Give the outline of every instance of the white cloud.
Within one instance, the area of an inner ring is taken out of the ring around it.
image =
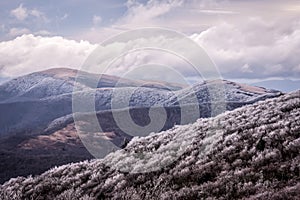
[[[30,11],[30,13],[33,17],[34,16],[38,18],[43,17],[44,14],[40,11],[36,9],[34,9]]]
[[[215,62],[225,78],[250,78],[255,79],[273,77],[299,77],[300,73],[300,36],[300,23],[294,23],[293,27],[289,26],[280,26],[281,22],[270,23],[258,18],[250,18],[244,25],[232,23],[233,24],[225,23],[212,27],[201,33],[192,35],[191,38],[203,47],[208,53],[211,58]],[[38,37],[31,35],[24,35],[11,41],[0,43],[0,64],[5,67],[0,72],[7,76],[12,76],[53,67],[67,67],[78,68],[81,64],[96,46],[86,42],[78,42],[71,40],[67,40],[61,37]],[[120,58],[115,62],[116,66],[109,71],[113,74],[121,74],[129,71],[140,65],[152,63],[156,63],[172,67],[179,71],[186,76],[193,76],[192,72],[183,62],[165,53],[159,52],[142,51],[126,55]],[[137,47],[150,45],[181,45],[179,44],[174,44],[163,38],[153,38],[149,40],[144,38],[131,41],[127,43],[116,42],[111,44],[109,48],[105,50],[105,55],[109,55],[119,51],[124,48]],[[194,54],[187,49],[187,53]]]
[[[151,26],[155,24],[159,23],[159,18],[164,15],[171,11],[174,8],[181,6],[184,2],[181,0],[165,0],[163,1],[151,0],[144,4],[140,3],[139,2],[130,0],[127,4],[128,9],[126,15],[117,22],[116,25],[119,26],[135,27],[142,26]]]
[[[100,16],[94,15],[93,18],[93,24],[94,26],[98,26],[102,21],[102,18]]]
[[[28,11],[26,7],[25,9],[21,3],[18,8],[11,10],[11,15],[15,17],[19,20],[23,21],[24,20],[28,17]]]
[[[93,71],[99,73],[106,73],[121,76],[128,73],[135,74],[135,77],[144,77],[145,73],[154,74],[152,67],[155,66],[158,68],[163,68],[166,70],[157,70],[161,73],[155,73],[154,77],[157,80],[166,80],[167,75],[170,70],[174,73],[189,80],[192,78],[197,79],[201,78],[199,72],[205,77],[216,77],[220,78],[218,73],[211,63],[205,59],[206,54],[196,48],[193,42],[173,34],[168,34],[164,31],[160,32],[155,31],[153,32],[145,31],[147,32],[140,31],[142,32],[129,32],[117,39],[116,38],[110,43],[99,47],[93,57],[93,60],[90,60],[84,69],[86,71]],[[148,69],[138,70],[140,73],[138,76],[136,70],[142,66]],[[110,64],[110,65],[106,72],[102,70]],[[178,81],[178,79],[174,79],[173,82]],[[127,52],[123,54],[124,51]]]
[[[216,63],[225,76],[233,78],[247,78],[274,77],[278,76],[287,77],[299,77],[300,49],[300,23],[294,23],[292,22],[298,19],[289,19],[289,25],[285,27],[286,21],[279,21],[268,23],[259,18],[251,18],[244,21],[244,24],[234,24],[224,23],[220,25],[212,27],[202,33],[193,35],[192,38],[205,48],[210,56]]]
[[[241,67],[241,71],[245,73],[252,73],[253,71],[247,62],[246,64],[245,64]]]
[[[280,19],[272,20],[260,17],[246,17],[241,22],[240,20],[224,22],[213,26],[202,32],[191,35],[191,38],[204,48],[212,59],[217,65],[224,78],[231,79],[243,78],[262,79],[273,77],[294,78],[300,77],[300,48],[300,22],[298,18],[291,17],[287,17]],[[145,52],[141,52],[133,55],[129,55],[123,58],[119,65],[123,67],[114,68],[114,73],[119,73],[130,70],[133,66],[142,64],[152,59],[157,63],[159,63],[170,66],[176,66],[178,61],[165,55],[151,53],[152,55],[145,54]],[[131,45],[140,45],[146,41],[140,40],[131,41]],[[191,75],[191,72],[185,69],[185,65],[181,68],[185,73]],[[148,43],[158,43],[159,41],[152,40]],[[117,46],[116,49],[122,48],[122,46]],[[162,40],[161,42],[167,42]]]
[[[29,9],[23,6],[23,4],[20,4],[19,7],[15,8],[16,9],[11,10],[10,14],[16,18],[21,21],[23,21],[29,17],[30,16],[46,21],[47,19],[44,13],[36,9]]]
[[[45,36],[49,36],[53,34],[52,33],[46,30],[40,30],[33,32],[30,30],[26,28],[22,28],[14,27],[9,30],[8,35],[10,38],[14,38],[18,36],[21,36],[25,34],[29,34],[31,33],[35,35]]]
[[[237,14],[238,12],[230,8],[220,9],[219,4],[214,1],[208,0],[157,0],[151,0],[143,3],[136,0],[127,0],[127,11],[123,16],[107,27],[96,28],[94,27],[89,30],[85,30],[74,37],[77,38],[83,38],[90,41],[96,42],[100,42],[104,40],[109,36],[120,33],[120,31],[124,31],[136,28],[147,27],[162,27],[184,32],[188,34],[193,33],[198,33],[206,29],[210,26],[215,24],[215,15],[230,16]],[[109,34],[105,34],[108,32],[109,30]]]
[[[199,10],[199,12],[207,14],[237,14],[237,12],[226,10]]]
[[[40,30],[36,32],[35,31],[34,35],[47,36],[53,35],[52,34],[52,33],[46,30]]]
[[[32,72],[50,68],[53,67],[65,67],[78,68],[81,64],[86,58],[93,50],[95,46],[86,41],[77,42],[73,40],[68,40],[61,37],[47,37],[35,36],[30,34],[21,36],[13,40],[0,43],[0,61],[1,65],[0,76],[7,76],[11,77],[26,74]]]
[[[63,20],[67,19],[69,16],[66,12],[60,19]]]
[[[102,41],[115,34],[128,29],[153,26],[160,26],[169,28],[184,32],[206,49],[208,53],[218,66],[220,70],[226,78],[251,78],[286,77],[299,77],[300,73],[300,56],[296,56],[300,54],[300,27],[299,14],[295,17],[296,12],[288,13],[283,5],[286,4],[275,0],[273,4],[267,3],[257,3],[250,1],[236,1],[186,0],[165,0],[161,1],[155,0],[151,0],[143,3],[133,0],[127,2],[128,11],[120,19],[110,26],[104,27],[96,26],[101,23],[102,17],[95,15],[92,20],[93,24],[93,28],[80,33],[73,38],[84,39],[95,42]],[[159,57],[155,53],[151,56],[141,53],[142,54],[130,55],[120,61],[125,63],[124,69],[131,64],[140,64],[150,59],[159,60],[167,65],[175,65],[174,60],[162,55]],[[42,17],[41,13],[26,9],[22,4],[16,9],[23,10],[23,16],[19,10],[19,19],[25,19],[28,15],[36,17]],[[30,60],[39,60],[34,58],[29,48]],[[273,12],[265,12],[266,8]],[[47,64],[42,62],[44,69]],[[31,51],[36,51],[36,55],[37,51],[34,47]],[[44,41],[43,37],[37,40]],[[75,45],[78,50],[80,45]],[[11,32],[17,33],[17,29]],[[66,14],[63,19],[68,18]],[[58,44],[56,48],[60,48]],[[12,55],[10,59],[14,59]]]
[[[108,27],[102,27],[100,28],[95,26],[88,30],[85,30],[74,36],[75,39],[83,38],[90,41],[99,43],[114,35],[119,34],[120,32],[129,30],[134,28],[145,27],[167,27],[171,24],[179,24],[176,22],[164,21],[164,16],[169,13],[174,9],[179,7],[183,4],[183,0],[162,0],[164,1],[152,0],[148,1],[145,3],[141,3],[135,0],[128,0],[126,4],[127,10],[125,14]],[[95,22],[95,16],[93,20]],[[92,24],[95,25],[95,23]]]
[[[8,35],[11,37],[15,37],[20,35],[27,34],[31,32],[29,29],[25,28],[11,28],[9,31]]]
[[[48,22],[49,21],[44,13],[36,9],[32,9],[34,10],[30,10],[30,15],[38,19],[40,19],[44,21],[44,22]]]
[[[300,48],[300,21],[296,18],[285,18],[281,20],[268,20],[258,17],[246,17],[242,22],[238,21],[234,21],[226,23],[225,22],[209,28],[205,31],[192,35],[191,38],[193,39],[206,50],[221,72],[223,77],[232,79],[241,78],[263,79],[272,77],[295,78],[300,77]],[[162,54],[157,54],[148,55],[144,53],[127,56],[122,60],[122,68],[115,68],[115,72],[128,71],[134,65],[140,65],[144,62],[151,60],[170,66],[177,66],[175,60]],[[187,69],[184,74],[191,74]],[[136,41],[131,44],[136,45]],[[144,41],[140,40],[139,44]],[[154,43],[158,41],[150,41]]]

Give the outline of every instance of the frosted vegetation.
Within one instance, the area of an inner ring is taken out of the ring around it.
[[[193,86],[182,89],[183,86],[171,83],[159,82],[144,83],[143,81],[124,79],[107,75],[103,75],[97,86],[92,87],[91,83],[100,78],[96,75],[82,72],[82,76],[77,78],[77,82],[75,81],[78,70],[74,70],[63,68],[59,68],[30,74],[25,76],[19,77],[0,85],[0,116],[3,120],[0,123],[0,136],[8,135],[12,133],[17,135],[28,134],[37,134],[63,119],[69,119],[70,114],[72,114],[72,93],[75,85],[76,87],[76,97],[85,99],[88,97],[95,98],[95,109],[98,111],[106,111],[111,109],[112,98],[116,104],[112,109],[120,109],[125,108],[158,106],[171,107],[182,105],[191,104],[195,104],[204,105],[210,102],[215,102],[221,99],[226,102],[227,106],[226,110],[233,110],[234,108],[269,98],[281,95],[281,93],[277,91],[254,87],[247,86],[231,82],[219,80],[202,83],[198,83]],[[131,93],[129,102],[121,102]],[[224,87],[224,93],[220,93],[220,87]],[[208,117],[205,115],[197,117]],[[115,86],[118,81],[118,87]],[[142,88],[137,86],[143,85]]]
[[[101,160],[86,161],[54,168],[36,177],[20,177],[12,179],[0,187],[0,199],[6,200],[15,199],[110,199],[232,199],[240,198],[249,199],[298,199],[300,194],[300,91],[270,99],[230,111],[213,118],[201,119],[192,124],[175,127],[169,130],[142,138],[135,138],[123,149],[113,153]],[[164,160],[173,159],[172,163],[164,166]],[[140,173],[146,169],[147,173]]]

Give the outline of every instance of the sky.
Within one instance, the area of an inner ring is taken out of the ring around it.
[[[150,27],[160,27],[182,33],[202,47],[216,65],[224,79],[241,80],[251,83],[269,80],[289,80],[300,81],[300,0],[254,0],[250,1],[236,0],[151,0],[147,1],[129,0],[88,0],[84,1],[76,0],[67,0],[63,1],[53,0],[46,1],[22,0],[0,1],[0,81],[33,72],[55,67],[69,67],[79,69],[88,57],[101,43],[114,35],[139,28]],[[143,64],[150,59],[163,61],[163,65],[174,66],[174,60],[169,58],[165,53],[161,55],[150,52],[139,52],[127,55],[118,63],[125,68],[118,68],[125,72],[132,69],[127,66]],[[138,45],[141,40],[127,41],[127,45]],[[114,48],[122,48],[123,46],[116,43]],[[181,70],[186,72],[185,65],[182,65]],[[192,77],[191,72],[183,75]]]

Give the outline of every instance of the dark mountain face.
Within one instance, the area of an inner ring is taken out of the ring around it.
[[[300,91],[289,94],[250,105],[217,116],[213,118],[202,118],[192,124],[176,127],[166,131],[141,138],[135,138],[123,149],[115,152],[100,160],[86,161],[54,168],[39,176],[26,178],[20,177],[11,180],[0,186],[0,199],[35,199],[39,197],[46,199],[297,199],[300,194],[300,164]]]
[[[38,174],[54,166],[92,158],[80,140],[76,131],[72,114],[72,94],[76,76],[77,71],[63,68],[38,72],[14,79],[0,86],[0,149],[2,165],[0,165],[0,182],[19,175]],[[167,119],[161,131],[170,129],[175,125],[192,123],[202,117],[209,117],[220,113],[213,113],[211,108],[221,103],[209,96],[209,91],[217,91],[219,87],[224,87],[225,93],[223,98],[225,102],[225,110],[230,110],[265,99],[280,96],[281,92],[219,80],[200,83],[188,88],[176,84],[156,82],[148,83],[124,79],[108,75],[104,75],[94,90],[96,95],[95,102],[98,120],[104,131],[118,148],[124,148],[133,136],[121,130],[115,122],[112,114],[111,105],[112,92],[124,93],[135,90],[127,106],[120,106],[112,112],[125,112],[129,109],[132,120],[141,127],[149,124],[149,107],[165,108],[167,115]],[[83,96],[88,95],[91,88],[87,80],[97,79],[97,75],[88,73],[81,73],[80,79],[85,81],[78,87],[83,89],[78,93]],[[182,108],[193,109],[199,107],[199,116],[189,118],[183,123],[181,119]],[[197,105],[191,104],[195,95],[197,99]],[[89,115],[84,118],[88,124]],[[114,87],[119,80],[118,87]],[[179,100],[184,105],[178,104]],[[143,87],[136,86],[143,85]]]

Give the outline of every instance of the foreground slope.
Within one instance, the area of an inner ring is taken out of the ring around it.
[[[209,119],[200,119],[191,125],[177,126],[170,130],[142,138],[134,138],[124,149],[108,155],[105,159],[87,161],[74,164],[70,164],[52,169],[39,176],[25,178],[21,177],[13,179],[0,186],[0,199],[7,199],[142,199],[196,199],[207,198],[230,199],[242,198],[247,199],[299,199],[300,191],[300,91],[240,108]],[[171,164],[157,168],[163,161],[175,159]],[[147,173],[143,173],[146,169]]]

